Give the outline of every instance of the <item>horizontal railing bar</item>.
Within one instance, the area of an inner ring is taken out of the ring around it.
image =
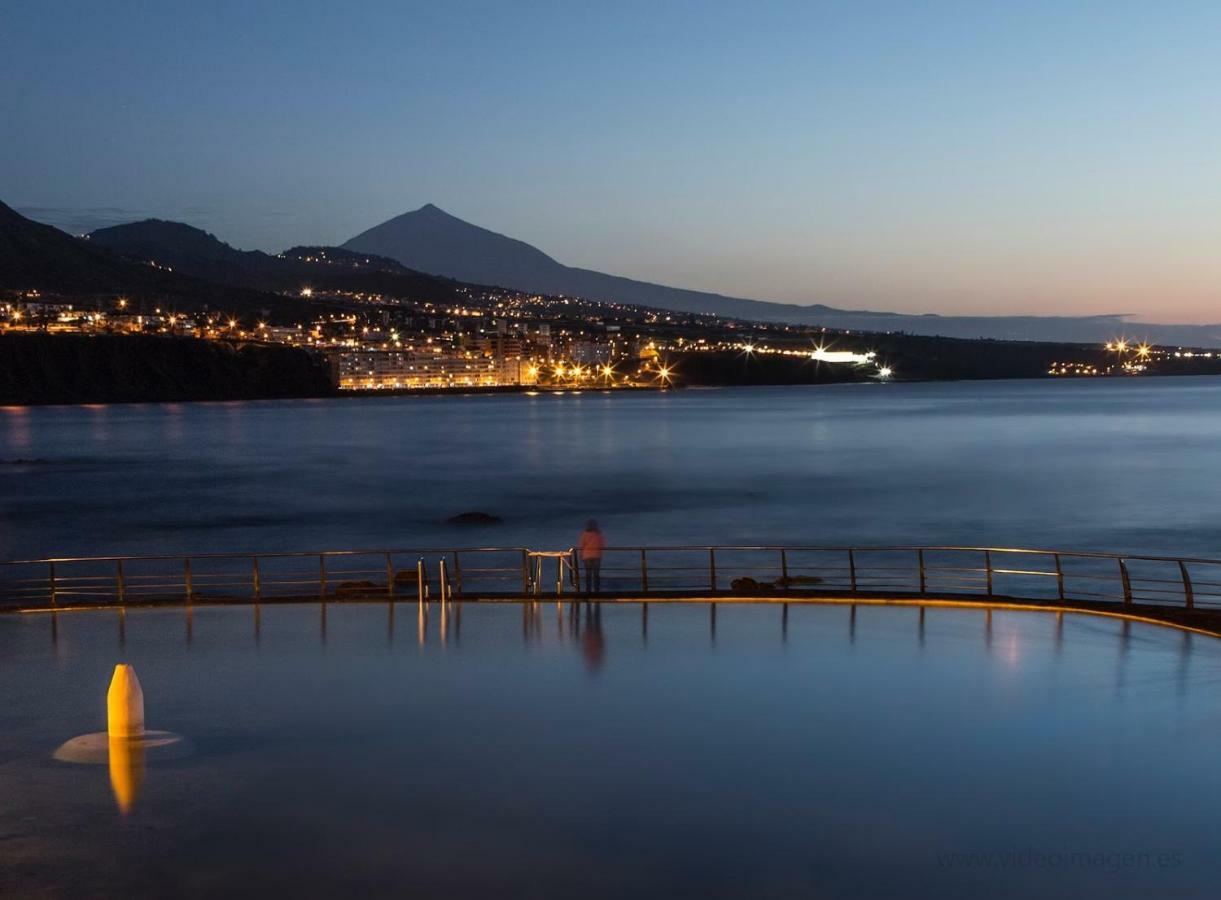
[[[843,546],[736,545],[666,545],[662,546],[623,546],[606,548],[604,552],[706,552],[711,549],[720,552],[742,551],[844,553],[850,550],[862,554],[875,553],[958,552],[1006,554],[1108,560],[1123,559],[1127,562],[1147,561],[1221,566],[1221,559],[1109,553],[1088,551],[992,547],[899,545],[862,547]],[[527,547],[468,547],[464,548],[434,548],[364,549],[346,550],[196,553],[173,555],[68,557],[51,557],[9,561],[8,565],[29,565],[55,563],[176,560],[237,559],[263,559],[373,555],[416,555],[464,553],[511,553],[530,552]]]
[[[188,558],[194,561],[212,559],[248,559],[257,558],[263,560],[283,558],[356,556],[361,555],[414,555],[468,553],[512,553],[529,552],[529,548],[522,547],[489,548],[485,547],[469,547],[471,548],[379,549],[305,551],[236,552],[187,553],[176,555],[100,556],[82,557],[53,557],[8,561],[5,565],[32,565],[56,563],[139,561],[180,561]]]

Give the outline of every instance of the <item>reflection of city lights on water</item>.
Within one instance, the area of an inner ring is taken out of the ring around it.
[[[1011,634],[1006,642],[1005,649],[1005,660],[1011,665],[1016,666],[1020,661],[1020,646],[1017,634]]]

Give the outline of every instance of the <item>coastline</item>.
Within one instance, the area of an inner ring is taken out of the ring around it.
[[[887,377],[878,377],[876,370],[860,366],[818,364],[803,356],[753,358],[733,353],[688,353],[669,356],[674,381],[667,384],[525,384],[412,388],[338,389],[323,353],[287,345],[251,342],[236,345],[194,338],[145,335],[56,335],[37,333],[0,333],[0,407],[135,403],[210,402],[293,399],[592,393],[649,393],[680,389],[977,381],[1137,379],[1221,374],[1221,354],[1203,359],[1171,359],[1139,375],[1108,373],[1084,377],[1051,375],[1042,357],[1055,353],[1042,345],[1020,346],[982,342],[921,342],[925,349],[937,346],[941,352],[919,353],[886,348]]]

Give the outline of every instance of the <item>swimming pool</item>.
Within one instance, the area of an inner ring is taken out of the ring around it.
[[[181,895],[640,896],[939,896],[1208,895],[1221,871],[1214,842],[1221,729],[1221,641],[1168,628],[1077,614],[724,602],[706,603],[457,604],[442,625],[436,606],[422,623],[413,604],[344,603],[182,608],[0,616],[0,893]],[[144,687],[148,726],[183,734],[195,745],[190,757],[145,765],[128,812],[120,811],[111,767],[63,764],[50,755],[73,735],[104,729],[106,684],[117,662],[134,664]]]

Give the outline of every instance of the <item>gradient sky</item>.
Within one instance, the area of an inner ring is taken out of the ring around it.
[[[756,2],[238,3],[16,1],[0,8],[0,200],[73,231],[151,215],[189,221],[240,247],[279,250],[298,243],[338,243],[391,216],[430,201],[469,221],[527,240],[564,262],[665,283],[757,298],[918,312],[969,313],[1132,313],[1150,321],[1221,322],[1221,3]]]

